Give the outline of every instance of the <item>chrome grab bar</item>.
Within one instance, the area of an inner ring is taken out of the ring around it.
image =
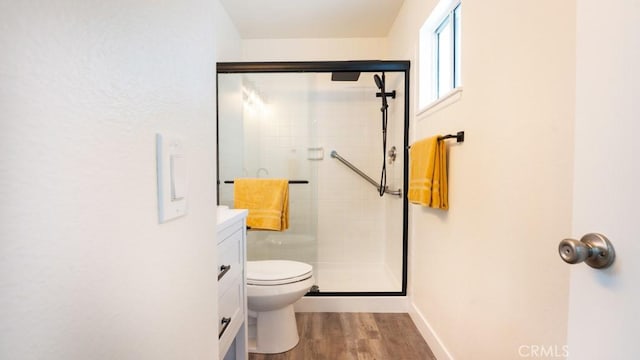
[[[376,187],[376,189],[380,189],[381,185],[377,183],[377,182],[360,170],[354,165],[342,157],[334,150],[330,154],[331,157],[336,159],[370,183]],[[402,197],[402,189],[394,190],[389,190],[388,187],[385,187],[384,192],[388,194],[397,196]]]

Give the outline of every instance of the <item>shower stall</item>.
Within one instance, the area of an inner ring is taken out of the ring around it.
[[[233,181],[238,178],[285,178],[289,180],[289,229],[283,232],[247,230],[247,260],[280,259],[301,261],[313,265],[316,286],[308,296],[339,295],[405,295],[407,279],[407,174],[409,61],[337,61],[330,62],[219,63],[217,68],[218,116],[218,204],[233,207]]]

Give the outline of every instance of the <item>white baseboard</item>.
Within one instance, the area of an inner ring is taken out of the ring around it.
[[[342,296],[338,297],[324,296],[307,296],[299,300],[294,306],[295,312],[360,312],[383,313],[407,313],[409,309],[407,297],[402,296],[382,297],[362,297]]]
[[[415,306],[412,301],[409,305],[409,314],[421,334],[438,360],[454,360],[454,359],[423,315]]]

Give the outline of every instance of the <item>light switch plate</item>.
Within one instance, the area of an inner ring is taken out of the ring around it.
[[[178,136],[157,133],[156,136],[156,154],[157,176],[158,204],[158,217],[160,223],[164,223],[172,219],[185,215],[187,208],[187,161],[182,138]]]
[[[171,188],[171,201],[176,201],[184,198],[186,194],[186,160],[184,154],[171,154],[170,157],[170,166]]]

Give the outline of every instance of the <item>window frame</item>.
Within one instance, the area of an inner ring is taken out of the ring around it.
[[[441,0],[420,29],[419,38],[419,56],[418,97],[417,106],[419,114],[444,101],[447,97],[459,93],[462,89],[461,60],[461,26],[462,0]],[[449,32],[449,52],[448,59],[451,70],[450,74],[443,74],[441,60],[441,39],[445,32]],[[441,89],[443,75],[450,76],[451,88]]]

